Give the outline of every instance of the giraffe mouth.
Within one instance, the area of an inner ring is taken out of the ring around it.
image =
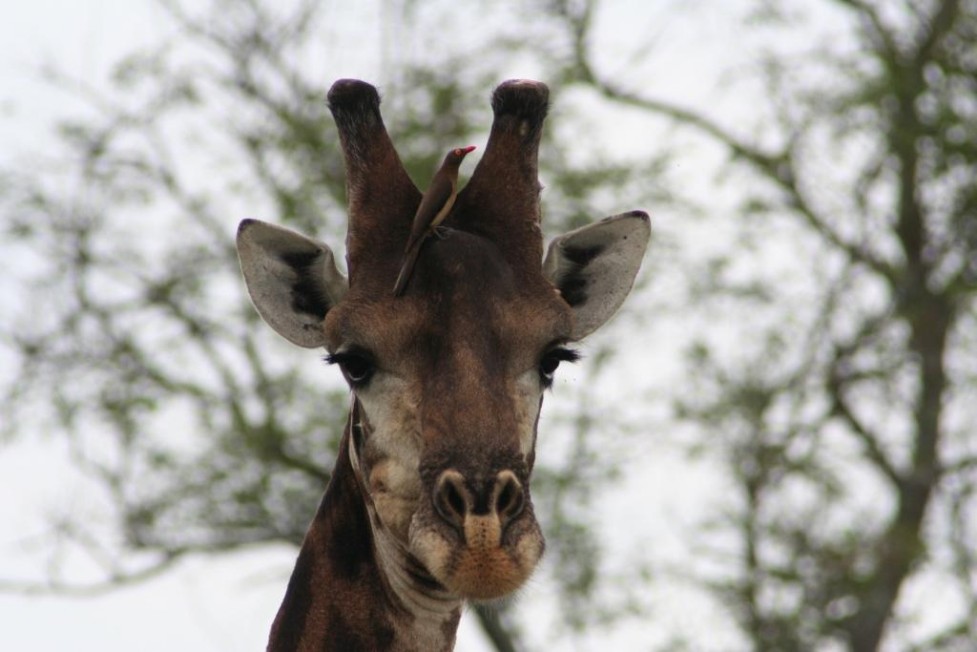
[[[438,484],[434,501],[424,501],[412,519],[409,530],[409,549],[439,582],[452,593],[464,599],[477,600],[491,600],[503,597],[521,587],[531,575],[543,554],[544,540],[527,495],[520,493],[518,505],[513,499],[511,485],[515,481],[512,472],[503,471],[488,495],[492,498],[486,510],[461,489],[460,475],[447,470]]]
[[[491,600],[505,596],[522,586],[532,573],[542,555],[543,549],[543,538],[537,532],[516,538],[510,545],[504,545],[493,536],[498,527],[494,522],[474,522],[466,525],[466,545],[447,550],[435,555],[432,561],[438,564],[431,572],[453,592],[467,599],[478,600]]]

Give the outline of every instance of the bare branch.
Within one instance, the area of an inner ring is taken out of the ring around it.
[[[950,464],[941,465],[940,472],[942,476],[947,476],[971,472],[977,469],[977,456],[969,456],[957,460]]]
[[[870,429],[856,416],[845,398],[841,387],[836,387],[831,390],[832,406],[832,413],[841,418],[855,436],[864,447],[868,457],[872,462],[890,481],[895,486],[901,485],[905,480],[892,464],[885,453],[879,445],[880,433],[874,432]]]
[[[829,221],[819,214],[800,185],[795,170],[796,137],[789,140],[780,152],[765,151],[748,143],[703,114],[666,101],[647,97],[622,89],[600,75],[593,67],[587,41],[592,12],[586,11],[577,16],[563,14],[573,35],[575,68],[574,73],[579,82],[590,86],[612,101],[660,115],[702,132],[730,150],[734,157],[744,160],[786,193],[788,206],[794,209],[810,227],[833,246],[847,254],[853,261],[864,264],[891,282],[897,277],[896,271],[858,244],[850,242],[829,225]]]
[[[13,593],[27,595],[54,595],[83,598],[104,595],[124,587],[141,583],[158,576],[172,568],[184,555],[186,551],[170,551],[163,553],[163,557],[147,567],[134,571],[125,571],[117,570],[111,573],[103,580],[87,584],[67,583],[52,579],[45,581],[21,581],[0,579],[0,593]]]
[[[916,66],[921,66],[932,57],[934,48],[938,46],[942,38],[955,25],[960,9],[960,0],[941,0],[935,12],[928,20],[922,18],[915,37],[916,50],[914,60]]]
[[[519,638],[513,630],[505,624],[500,608],[492,605],[482,604],[475,604],[472,609],[478,619],[480,625],[498,652],[518,652],[522,647],[519,643]]]
[[[875,7],[861,0],[834,0],[834,2],[857,12],[865,25],[866,35],[878,49],[885,53],[887,59],[892,60],[899,57],[899,51],[895,37],[885,24]]]

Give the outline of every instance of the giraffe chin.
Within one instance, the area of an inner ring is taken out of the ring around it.
[[[534,521],[518,536],[505,536],[508,541],[502,542],[500,537],[491,535],[497,533],[498,527],[487,521],[494,520],[487,517],[471,517],[465,525],[465,540],[461,541],[459,537],[446,536],[434,527],[411,531],[411,550],[430,572],[447,590],[463,599],[481,601],[502,598],[522,586],[533,572],[543,554],[544,540]]]

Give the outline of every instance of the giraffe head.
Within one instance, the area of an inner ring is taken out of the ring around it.
[[[349,215],[347,246],[348,280],[338,271],[329,247],[292,231],[251,220],[241,223],[237,244],[245,278],[256,309],[279,334],[302,347],[324,347],[351,387],[354,407],[349,454],[376,529],[386,532],[415,564],[412,580],[434,584],[463,599],[493,599],[519,588],[539,562],[545,544],[529,496],[537,423],[544,393],[560,363],[576,358],[571,346],[603,324],[620,306],[632,286],[650,235],[647,215],[640,212],[621,214],[559,237],[550,246],[544,261],[540,222],[537,152],[549,94],[543,83],[513,80],[498,86],[492,98],[494,121],[486,151],[446,222],[447,236],[426,242],[403,297],[390,292],[421,195],[406,173],[383,125],[376,89],[362,81],[339,80],[328,94],[346,160]]]

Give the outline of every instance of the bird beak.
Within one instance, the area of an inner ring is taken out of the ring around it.
[[[477,148],[473,144],[472,146],[468,146],[461,149],[463,155],[466,155]]]

